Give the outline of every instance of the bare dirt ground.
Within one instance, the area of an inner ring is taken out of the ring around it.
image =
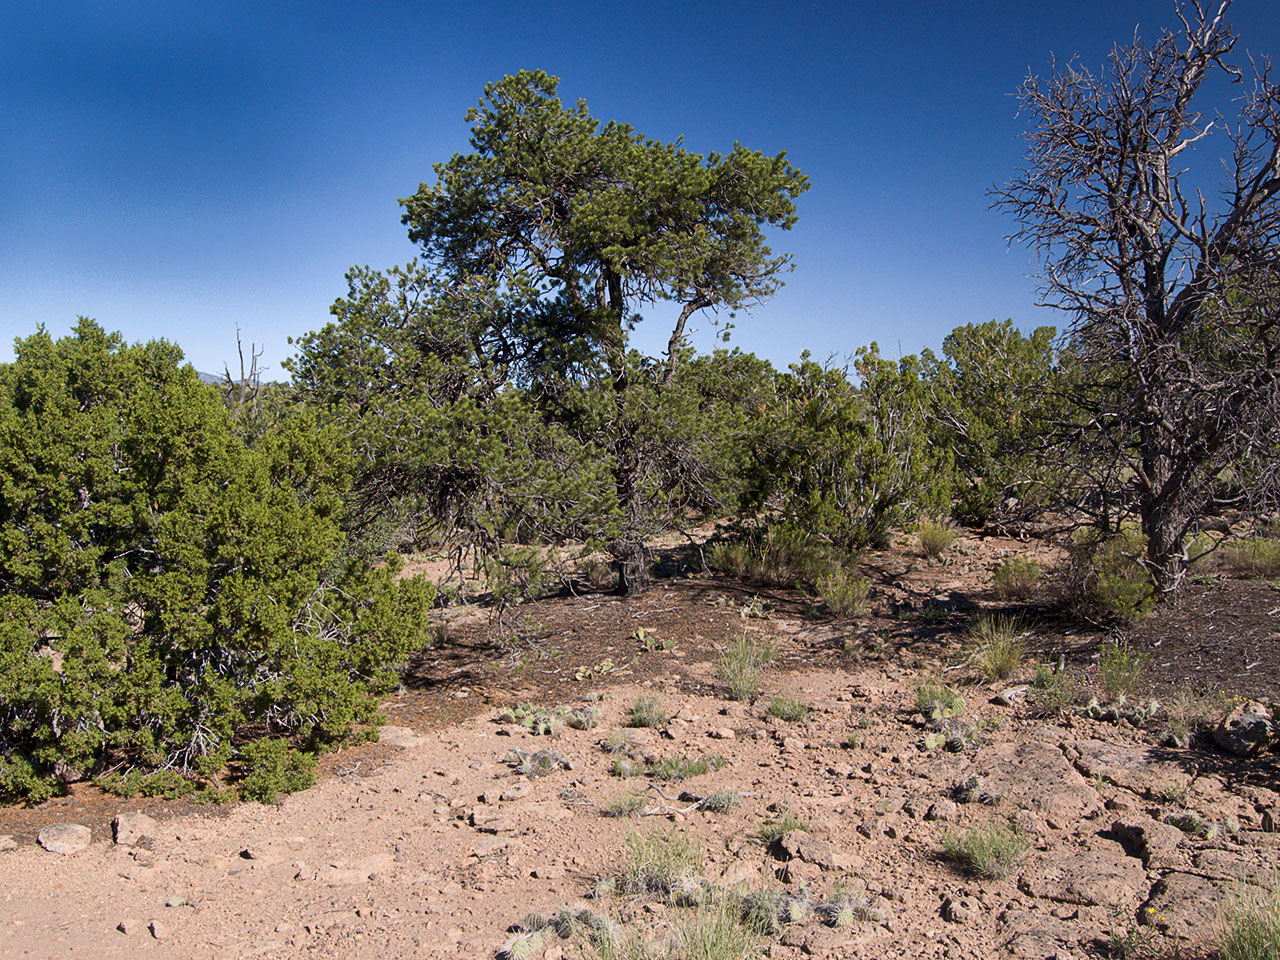
[[[1218,706],[1230,695],[1274,699],[1280,689],[1280,591],[1266,582],[1227,580],[1193,586],[1182,603],[1123,631],[1082,620],[1059,601],[1051,578],[1034,605],[1003,604],[991,594],[991,568],[1009,555],[1033,555],[1048,567],[1060,559],[1050,546],[992,538],[960,541],[943,563],[926,563],[906,545],[865,558],[875,611],[854,622],[837,622],[796,591],[762,588],[699,572],[695,556],[671,549],[649,594],[630,601],[597,592],[570,593],[518,609],[519,640],[499,643],[481,611],[452,611],[447,643],[419,658],[385,709],[390,722],[382,741],[326,757],[318,786],[275,803],[217,809],[153,800],[118,800],[85,786],[39,807],[0,810],[0,895],[0,957],[493,957],[528,913],[587,909],[661,943],[692,910],[650,897],[593,896],[601,879],[616,876],[630,837],[658,833],[697,840],[702,879],[721,890],[776,890],[814,903],[841,893],[859,908],[853,922],[834,928],[809,915],[761,940],[767,957],[1076,957],[1116,955],[1116,940],[1184,958],[1207,955],[1223,901],[1273,879],[1280,854],[1280,763],[1275,751],[1244,759],[1218,750],[1206,731],[1184,749],[1158,745],[1169,708],[1134,722],[1049,714],[1035,704],[1036,691],[999,705],[994,695],[1030,678],[1036,661],[1064,662],[1087,693],[1097,685],[1099,644],[1117,639],[1151,655],[1131,703],[1203,689]],[[1020,674],[1000,683],[977,682],[966,664],[964,630],[979,611],[1019,612],[1033,624]],[[944,838],[1010,819],[1030,847],[1005,878],[972,877],[943,855]],[[754,704],[731,701],[714,667],[718,649],[742,634],[767,639],[777,651]],[[961,692],[971,738],[957,753],[926,741],[932,730],[915,708],[913,690],[926,677],[941,678]],[[723,765],[679,782],[616,775],[603,742],[626,730],[636,764],[715,756]],[[499,722],[498,708],[522,703],[598,709],[598,726],[537,737],[519,723]],[[93,842],[79,852],[55,855],[34,842],[40,829],[56,821],[87,825]],[[135,844],[112,843],[111,819],[127,811],[144,811],[156,820]],[[628,729],[628,709],[641,696],[658,699],[672,717],[655,728]],[[550,935],[531,954],[552,959],[589,955],[583,938]],[[788,812],[809,826],[770,846],[759,840],[760,827]],[[512,751],[556,753],[548,773],[526,776],[507,763]],[[789,722],[767,712],[774,693],[797,697],[810,711]],[[609,803],[630,790],[647,796],[633,818],[604,816]],[[719,814],[690,807],[717,790],[740,793],[739,805]]]

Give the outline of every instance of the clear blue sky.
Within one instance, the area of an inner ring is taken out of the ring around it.
[[[1035,306],[1028,253],[1005,242],[1011,223],[988,206],[987,187],[1010,176],[1023,153],[1013,92],[1029,68],[1042,72],[1051,54],[1099,65],[1112,43],[1174,23],[1173,2],[958,3],[710,3],[326,2],[286,3],[62,2],[4,5],[0,33],[0,362],[12,358],[11,341],[43,325],[60,335],[83,313],[134,341],[163,336],[180,344],[197,368],[217,373],[234,356],[235,330],[264,345],[268,376],[279,376],[289,337],[323,325],[351,264],[400,264],[413,255],[396,202],[433,177],[431,165],[467,148],[464,116],[487,82],[525,67],[559,75],[563,100],[585,99],[596,118],[628,121],[644,134],[705,151],[743,145],[788,155],[811,179],[795,230],[774,236],[774,248],[794,253],[796,267],[778,297],[737,320],[734,343],[785,366],[805,347],[819,356],[846,354],[874,338],[892,355],[934,345],[955,325],[1011,316],[1024,329],[1058,319]],[[1231,15],[1248,50],[1280,55],[1280,16],[1272,0],[1238,0]],[[670,330],[658,319],[637,331],[639,346],[658,353]]]

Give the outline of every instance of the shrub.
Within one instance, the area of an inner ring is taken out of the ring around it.
[[[1041,568],[1036,562],[1020,558],[1012,558],[996,566],[993,575],[993,591],[998,599],[1007,600],[1025,600],[1034,595],[1039,586],[1042,574]]]
[[[1099,676],[1103,691],[1109,697],[1132,693],[1141,676],[1148,658],[1146,654],[1138,653],[1114,643],[1107,643],[1102,646],[1099,653]]]
[[[242,799],[257,801],[264,804],[271,803],[278,793],[294,792],[309,787],[314,783],[316,762],[314,756],[291,749],[287,741],[275,737],[248,743],[241,751],[247,774],[239,787]]]
[[[633,704],[628,713],[628,726],[637,728],[658,727],[666,723],[670,718],[670,713],[656,698],[640,697]]]
[[[1036,713],[1045,716],[1059,716],[1069,712],[1080,698],[1083,686],[1075,673],[1064,670],[1055,670],[1050,664],[1037,664],[1035,676],[1032,683],[1033,691],[1031,701]]]
[[[1083,596],[1094,608],[1104,615],[1132,621],[1150,611],[1156,603],[1155,583],[1143,562],[1145,551],[1145,538],[1137,531],[1130,528],[1104,541],[1091,533],[1078,540],[1072,547],[1072,557]]]
[[[1219,938],[1219,949],[1223,960],[1274,960],[1280,956],[1280,884],[1274,876],[1267,890],[1250,889],[1239,893],[1228,900],[1222,922],[1223,929]]]
[[[768,715],[790,722],[802,720],[808,715],[809,707],[797,698],[788,695],[778,694],[772,698],[767,709]]]
[[[1026,649],[1022,639],[1026,632],[1023,623],[1017,618],[1001,616],[985,616],[978,619],[970,628],[969,635],[971,646],[970,663],[988,680],[1006,679],[1019,669]]]
[[[831,612],[838,617],[856,617],[865,616],[870,610],[869,598],[870,588],[870,581],[862,577],[852,576],[841,569],[817,579],[818,594]]]
[[[737,579],[747,579],[753,569],[749,546],[743,541],[720,541],[709,546],[706,552],[706,562],[711,569],[719,571]]]
[[[942,843],[945,855],[967,871],[983,878],[998,879],[1007,876],[1020,862],[1030,847],[1030,840],[997,822],[973,827],[961,834],[948,834],[943,836]]]
[[[772,647],[766,640],[748,636],[745,632],[741,637],[732,641],[721,651],[717,661],[717,676],[728,683],[731,697],[736,700],[752,700],[758,690],[761,667],[771,661],[774,655]]]
[[[919,526],[917,532],[918,543],[923,554],[930,559],[937,559],[951,547],[958,538],[957,532],[947,525],[934,522],[922,522]]]
[[[216,391],[203,384],[175,347],[160,341],[135,347],[83,320],[72,336],[55,342],[42,332],[17,343],[17,361],[0,367],[0,723],[0,795],[37,799],[61,788],[59,781],[122,765],[146,773],[168,768],[196,778],[210,778],[256,738],[287,738],[309,752],[378,720],[377,696],[396,685],[398,663],[427,642],[432,588],[421,578],[398,580],[395,562],[380,569],[341,560],[340,516],[347,458],[333,432],[298,414],[246,447]]]
[[[604,814],[609,817],[619,818],[636,816],[644,809],[648,802],[647,797],[643,794],[632,792],[624,792],[613,797],[605,805]]]

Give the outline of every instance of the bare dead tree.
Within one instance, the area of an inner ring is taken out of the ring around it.
[[[227,401],[234,415],[248,409],[248,405],[256,406],[259,398],[262,372],[259,367],[259,361],[265,349],[254,342],[250,347],[249,367],[246,371],[246,361],[240,328],[236,327],[236,339],[239,363],[239,380],[233,380],[228,364],[224,364],[224,385],[226,389]]]
[[[1010,213],[1019,227],[1011,237],[1030,245],[1042,263],[1040,303],[1066,311],[1071,318],[1062,346],[1081,372],[1070,421],[1057,425],[1064,455],[1107,468],[1092,471],[1120,484],[1120,501],[1139,517],[1147,542],[1145,562],[1161,592],[1175,591],[1186,569],[1185,537],[1202,515],[1219,505],[1224,468],[1249,479],[1238,497],[1256,502],[1274,491],[1280,369],[1280,93],[1268,77],[1269,62],[1250,60],[1247,71],[1230,59],[1239,39],[1225,19],[1230,0],[1210,10],[1197,2],[1177,9],[1181,30],[1163,32],[1152,45],[1116,46],[1097,76],[1074,59],[1042,80],[1031,74],[1018,91],[1023,112],[1030,118],[1025,165],[1008,184],[993,190],[994,205]],[[1205,102],[1230,103],[1235,116],[1206,115]]]

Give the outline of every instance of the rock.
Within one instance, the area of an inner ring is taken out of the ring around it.
[[[1139,910],[1138,918],[1141,923],[1151,926],[1170,936],[1186,939],[1202,936],[1204,931],[1213,929],[1219,918],[1222,893],[1214,883],[1203,877],[1181,872],[1168,873],[1154,884],[1148,899]]]
[[[1026,698],[1030,688],[1028,684],[1021,684],[1004,689],[990,700],[994,704],[1009,707],[1013,706],[1020,701]]]
[[[778,875],[784,883],[808,885],[820,881],[822,870],[818,865],[794,858],[786,863]]]
[[[959,813],[958,805],[954,801],[947,799],[942,799],[932,804],[925,813],[924,819],[928,821],[953,822],[958,819]]]
[[[1048,821],[1063,823],[1075,822],[1101,805],[1097,793],[1065,757],[1062,751],[1052,744],[1033,740],[1022,743],[1010,742],[995,744],[980,755],[972,771],[980,776],[985,790],[994,796],[1007,798],[1038,813]]]
[[[1238,706],[1214,729],[1213,737],[1218,746],[1231,753],[1241,756],[1249,756],[1265,750],[1276,735],[1275,725],[1271,711],[1266,705],[1258,701],[1249,701]]]
[[[1276,811],[1272,809],[1264,809],[1261,815],[1261,830],[1268,833],[1273,833],[1277,832],[1277,822]],[[0,838],[0,849],[5,849],[3,842],[4,838]]]
[[[981,911],[980,905],[972,898],[963,896],[947,898],[942,905],[942,918],[949,922],[961,924],[968,923],[977,917]]]
[[[836,869],[836,856],[830,843],[801,830],[791,830],[783,834],[776,843],[775,850],[780,858],[788,861],[798,859],[815,865],[824,870]]]
[[[1061,903],[1084,906],[1109,906],[1119,903],[1132,903],[1146,887],[1146,871],[1138,860],[1127,856],[1117,843],[1112,851],[1087,850],[1067,853],[1057,852],[1038,861],[1025,871],[1018,885],[1028,895]]]
[[[1134,818],[1113,821],[1111,832],[1131,856],[1140,858],[1147,869],[1168,869],[1184,864],[1179,849],[1183,843],[1185,835],[1176,827],[1147,818]]]
[[[117,815],[112,821],[113,839],[116,844],[129,845],[135,845],[145,837],[154,839],[158,831],[158,823],[153,818],[142,812],[128,812]]]
[[[1151,790],[1168,784],[1185,782],[1187,778],[1184,766],[1179,762],[1162,758],[1177,756],[1176,752],[1152,747],[1136,747],[1095,740],[1087,740],[1076,744],[1072,754],[1076,767],[1085,777],[1098,778],[1142,796],[1148,795]]]
[[[732,740],[736,738],[736,733],[732,728],[726,727],[711,730],[709,736],[714,739]]]
[[[18,845],[12,836],[8,835],[0,835],[0,852],[10,851],[16,849]]]
[[[546,880],[563,878],[565,874],[564,866],[547,864],[536,867],[532,870],[530,875],[535,878]]]
[[[422,736],[410,728],[402,726],[384,725],[379,731],[379,741],[383,743],[404,748],[410,748],[427,742],[427,738]]]
[[[1018,809],[1010,818],[1010,824],[1014,831],[1026,837],[1036,837],[1041,831],[1041,821],[1033,811],[1025,809]]]
[[[49,852],[60,854],[70,854],[86,848],[91,843],[91,830],[83,825],[64,823],[56,823],[43,828],[39,833],[37,838],[40,845]]]
[[[721,885],[731,888],[743,884],[749,887],[753,887],[758,884],[760,876],[759,868],[746,861],[735,859],[725,867],[720,877]]]
[[[143,928],[139,921],[133,918],[125,918],[116,925],[116,930],[127,936],[131,936],[140,932]]]
[[[166,925],[158,920],[153,920],[149,923],[148,928],[153,938],[159,941],[164,940],[168,937],[168,929]]]

